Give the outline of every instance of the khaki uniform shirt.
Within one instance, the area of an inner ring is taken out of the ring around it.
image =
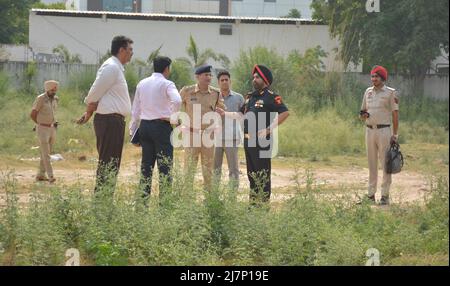
[[[204,92],[200,91],[198,85],[197,84],[193,85],[184,87],[180,90],[180,94],[182,99],[182,105],[185,111],[188,115],[190,119],[190,127],[196,129],[200,129],[199,126],[195,126],[195,124],[193,120],[194,116],[194,105],[197,109],[201,110],[200,114],[195,115],[197,119],[200,123],[205,114],[209,112],[214,112],[216,107],[226,110],[223,98],[219,94],[219,90],[216,89],[210,86],[208,87],[208,91]],[[201,129],[203,130],[212,124],[210,123],[208,124],[201,124]]]
[[[365,110],[371,115],[366,121],[367,125],[391,125],[392,113],[394,111],[399,110],[398,98],[398,94],[396,90],[387,86],[383,86],[381,89],[377,90],[373,87],[369,87],[366,91],[364,95],[361,110]]]
[[[52,124],[56,122],[55,114],[56,112],[58,97],[56,96],[52,99],[45,93],[38,96],[37,97],[34,102],[33,105],[32,109],[38,111],[37,118],[37,123],[40,124]]]

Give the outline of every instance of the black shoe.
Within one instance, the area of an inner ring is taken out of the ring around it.
[[[389,205],[390,203],[389,197],[387,196],[382,196],[380,200],[380,205]]]

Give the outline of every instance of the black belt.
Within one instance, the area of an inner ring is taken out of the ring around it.
[[[49,127],[50,128],[51,127],[55,127],[54,123],[51,124],[39,123],[40,126]]]
[[[368,128],[373,129],[379,129],[386,128],[390,127],[390,125],[366,125]]]
[[[154,120],[150,120],[148,121],[156,122],[160,122],[170,124],[170,121],[169,121],[165,119],[152,119]]]
[[[171,125],[170,121],[168,121],[164,119],[154,119],[150,120],[146,119],[142,119],[141,122],[156,123],[162,123],[166,124]]]
[[[96,115],[107,117],[119,117],[123,119],[125,119],[125,116],[121,115],[123,114],[116,113],[112,113],[106,114],[96,113]]]

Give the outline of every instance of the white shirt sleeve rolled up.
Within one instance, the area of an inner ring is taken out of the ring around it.
[[[87,104],[100,101],[101,98],[106,94],[109,89],[111,89],[117,78],[119,70],[115,67],[111,65],[107,65],[102,67],[98,72],[95,80],[89,91],[88,95],[85,99],[85,103]]]

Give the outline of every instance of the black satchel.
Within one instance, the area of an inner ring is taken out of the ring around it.
[[[395,142],[391,144],[390,149],[386,152],[385,167],[386,173],[391,174],[396,174],[400,172],[404,164],[404,161],[403,156],[400,150],[400,147],[398,143]]]

